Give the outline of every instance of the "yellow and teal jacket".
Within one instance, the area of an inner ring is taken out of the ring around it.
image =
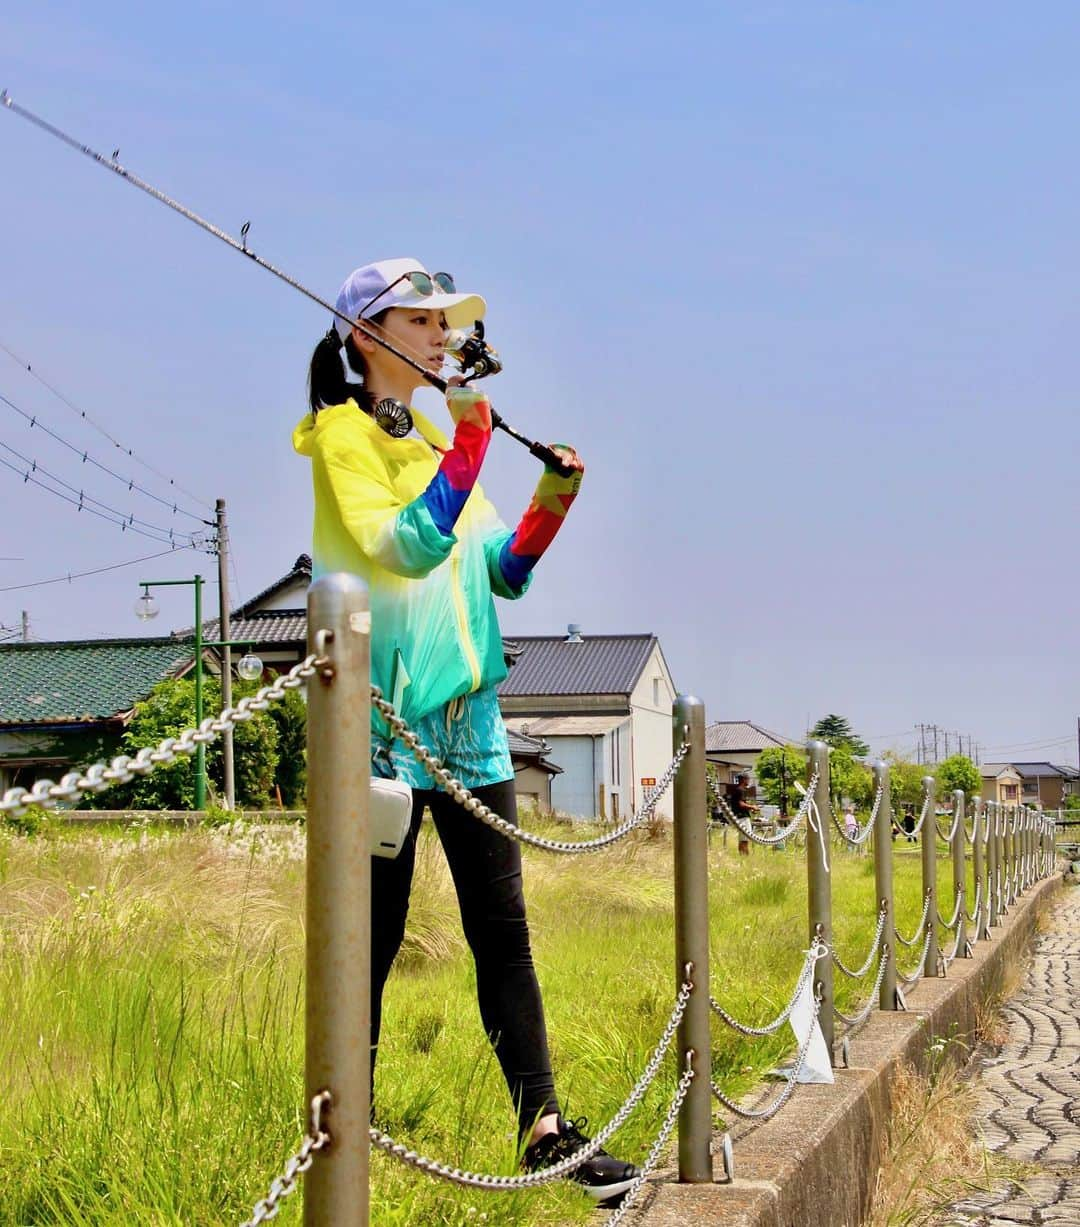
[[[417,410],[411,410],[420,437],[392,438],[351,400],[303,417],[292,435],[295,451],[311,458],[314,490],[313,579],[338,569],[358,575],[368,586],[372,617],[371,678],[407,722],[418,720],[454,698],[497,684],[507,673],[492,594],[516,600],[531,583],[531,571],[506,565],[514,542],[478,483],[459,479],[447,438]]]

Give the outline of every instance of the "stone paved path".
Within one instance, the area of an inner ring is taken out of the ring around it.
[[[1052,930],[1039,936],[1022,990],[1004,1009],[1010,1035],[998,1058],[985,1065],[980,1081],[982,1102],[979,1124],[988,1149],[1030,1167],[1031,1173],[1014,1182],[955,1204],[940,1224],[956,1227],[1014,1227],[1047,1224],[1080,1226],[1080,995],[1080,887],[1070,887],[1051,918]]]

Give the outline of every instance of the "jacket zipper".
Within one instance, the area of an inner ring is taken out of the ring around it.
[[[469,628],[465,602],[459,579],[460,560],[456,553],[451,557],[451,584],[460,637],[466,660],[472,675],[472,691],[478,689],[481,678],[479,662]]]

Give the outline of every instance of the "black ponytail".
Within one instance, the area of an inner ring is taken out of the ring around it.
[[[351,334],[344,343],[344,350],[349,370],[355,374],[356,379],[347,379],[341,355],[342,343],[336,328],[332,327],[320,340],[313,351],[309,369],[309,403],[312,413],[316,414],[322,409],[354,399],[362,410],[370,414],[374,408],[373,398],[364,385],[367,373],[365,361]],[[371,318],[372,323],[379,324],[385,313],[381,312]]]

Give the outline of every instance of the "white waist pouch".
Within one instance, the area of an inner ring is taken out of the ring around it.
[[[386,779],[373,776],[371,780],[370,829],[371,855],[393,859],[400,853],[409,830],[412,810],[412,789],[406,782],[395,779]]]

